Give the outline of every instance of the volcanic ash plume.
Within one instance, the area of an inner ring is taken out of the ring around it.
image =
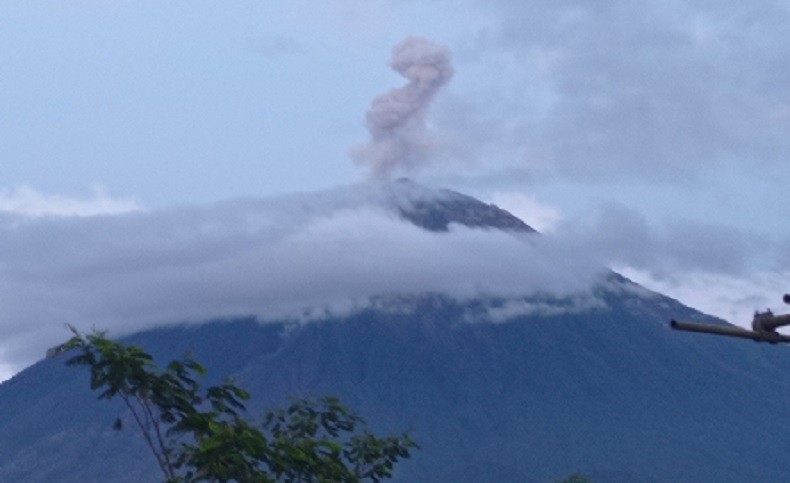
[[[356,163],[370,166],[372,178],[388,179],[393,171],[411,172],[427,161],[431,153],[433,145],[425,121],[427,107],[439,89],[449,82],[453,74],[449,49],[423,38],[410,37],[393,48],[391,67],[409,80],[408,84],[379,96],[373,100],[366,116],[366,125],[371,134],[371,141],[352,149],[351,156]]]

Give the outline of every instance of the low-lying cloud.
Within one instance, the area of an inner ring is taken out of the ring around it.
[[[373,297],[438,292],[457,298],[490,297],[506,300],[488,315],[495,322],[526,314],[551,314],[564,308],[522,297],[539,294],[581,301],[572,307],[597,307],[599,302],[588,292],[608,267],[619,267],[672,293],[672,286],[695,287],[685,278],[693,273],[696,281],[749,278],[758,263],[753,258],[755,238],[725,227],[678,222],[651,225],[639,213],[622,206],[608,206],[592,221],[564,220],[551,235],[529,235],[452,225],[447,233],[431,233],[404,220],[396,213],[421,196],[443,196],[442,192],[428,192],[412,184],[368,184],[260,200],[251,198],[204,205],[188,205],[161,210],[90,216],[31,216],[14,213],[0,214],[0,367],[6,376],[41,357],[46,349],[67,337],[64,324],[69,323],[86,330],[95,327],[119,335],[167,324],[251,315],[266,320],[308,320],[327,311],[339,316],[369,306]],[[776,255],[781,244],[771,243]],[[740,298],[750,295],[741,289]]]
[[[78,197],[55,196],[42,193],[27,186],[21,186],[13,189],[0,189],[0,213],[12,213],[35,217],[46,216],[92,216],[104,214],[116,214],[140,210],[141,208],[135,201],[128,199],[121,199],[111,196],[107,191],[100,187],[94,188],[90,196]]]
[[[66,338],[65,323],[85,329],[96,327],[118,335],[169,323],[200,322],[219,317],[254,315],[262,319],[300,318],[316,308],[342,312],[366,306],[370,296],[438,292],[461,298],[484,295],[515,296],[539,292],[560,296],[586,290],[601,272],[601,267],[578,259],[544,237],[523,237],[500,231],[451,226],[449,233],[430,233],[399,218],[391,203],[409,203],[372,186],[268,199],[245,199],[214,204],[84,218],[0,216],[0,337],[3,362],[19,368],[42,356],[46,348]]]

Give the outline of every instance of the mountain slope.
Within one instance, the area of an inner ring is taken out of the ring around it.
[[[781,348],[675,333],[665,327],[671,316],[700,319],[700,315],[668,299],[635,291],[628,281],[613,279],[601,291],[606,307],[578,314],[521,316],[502,324],[463,322],[476,307],[434,295],[409,300],[413,309],[401,313],[371,309],[347,318],[295,327],[284,324],[261,325],[249,320],[160,329],[130,338],[164,359],[190,350],[217,375],[230,374],[253,394],[257,410],[287,402],[288,398],[334,394],[367,417],[376,429],[389,432],[410,431],[423,447],[397,474],[404,481],[547,481],[578,470],[601,481],[781,481],[790,465],[783,457],[790,439],[777,422],[790,415],[786,402],[790,396],[790,360]],[[1,480],[8,481],[155,481],[158,476],[136,433],[110,431],[111,422],[123,409],[98,400],[88,391],[85,371],[63,368],[61,360],[46,360],[0,386],[0,428]]]

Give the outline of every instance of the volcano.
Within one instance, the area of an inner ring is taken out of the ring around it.
[[[463,299],[439,292],[383,293],[345,314],[311,317],[309,321],[288,319],[263,321],[253,317],[212,318],[201,324],[171,324],[131,335],[124,340],[141,346],[163,362],[188,352],[207,367],[214,381],[229,376],[252,394],[251,414],[286,404],[293,398],[336,395],[380,433],[409,432],[422,448],[396,469],[397,481],[552,481],[577,472],[599,482],[668,481],[785,481],[790,473],[790,436],[780,425],[790,417],[790,359],[784,348],[670,331],[670,319],[724,324],[666,296],[650,291],[613,272],[607,272],[584,294],[527,293],[517,296],[491,293]],[[87,371],[65,367],[63,357],[42,360],[0,385],[0,481],[51,482],[160,481],[158,468],[134,430],[114,431],[111,424],[125,410],[117,403],[98,400],[89,388]],[[521,237],[541,237],[525,223],[504,210],[459,193],[429,191],[409,181],[397,181],[384,190],[383,198],[400,200],[390,204],[393,214],[423,229],[442,234],[456,224],[479,230],[499,230]]]

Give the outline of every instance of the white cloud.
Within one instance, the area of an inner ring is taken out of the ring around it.
[[[449,233],[430,233],[398,218],[391,203],[407,204],[414,193],[407,189],[398,193],[361,187],[265,200],[253,199],[100,217],[36,218],[7,215],[0,217],[0,351],[5,350],[0,362],[17,368],[40,357],[47,348],[67,336],[62,324],[69,323],[85,329],[97,327],[119,335],[165,323],[204,321],[214,317],[255,315],[265,319],[302,316],[306,309],[345,311],[367,304],[369,297],[377,295],[439,292],[461,298],[489,295],[514,296],[535,293],[563,295],[586,290],[601,273],[603,268],[580,259],[546,237],[524,237],[496,230],[478,230],[452,225]]]
[[[596,309],[605,308],[605,303],[601,300],[587,294],[571,297],[566,300],[558,301],[554,300],[550,301],[543,300],[515,299],[506,300],[501,305],[488,307],[488,315],[490,318],[490,322],[497,323],[506,322],[511,320],[516,317],[528,315],[547,317],[561,315],[571,313],[581,313]]]
[[[517,216],[539,232],[546,233],[550,233],[556,228],[562,217],[558,209],[550,205],[540,202],[534,197],[515,192],[496,192],[491,195],[491,202]]]
[[[628,267],[617,267],[618,271],[635,281],[651,289],[677,299],[686,304],[706,313],[715,315],[736,325],[749,328],[755,310],[763,311],[769,308],[776,313],[788,313],[788,306],[782,303],[782,295],[790,291],[790,272],[758,272],[740,276],[725,275],[720,273],[695,272],[679,273],[671,279],[657,278],[647,270],[641,270]]]
[[[216,317],[256,315],[262,319],[286,318],[311,319],[329,311],[339,315],[369,305],[371,296],[438,292],[457,297],[517,297],[540,294],[595,304],[595,300],[580,297],[600,276],[605,266],[623,267],[625,275],[687,303],[738,323],[753,309],[778,303],[779,296],[765,296],[790,287],[790,274],[767,275],[764,262],[753,259],[753,238],[725,227],[676,221],[655,225],[628,207],[612,205],[604,208],[595,220],[563,220],[549,235],[531,236],[452,225],[449,233],[430,233],[396,217],[397,209],[426,194],[415,185],[367,185],[266,199],[245,199],[200,206],[188,205],[163,210],[137,211],[105,216],[31,216],[14,213],[0,215],[0,370],[9,373],[41,357],[45,350],[68,336],[63,324],[106,329],[117,335],[165,324],[185,321],[200,322]],[[489,314],[494,321],[520,314],[551,313],[569,308],[533,299],[511,300]],[[547,208],[529,197],[515,196],[511,198],[537,213]],[[781,244],[773,243],[773,256],[782,255]]]
[[[10,213],[33,217],[52,216],[80,216],[80,217],[122,213],[140,210],[140,206],[134,200],[114,198],[101,187],[94,188],[90,196],[79,198],[43,194],[27,186],[21,186],[13,189],[0,189],[0,213]]]

